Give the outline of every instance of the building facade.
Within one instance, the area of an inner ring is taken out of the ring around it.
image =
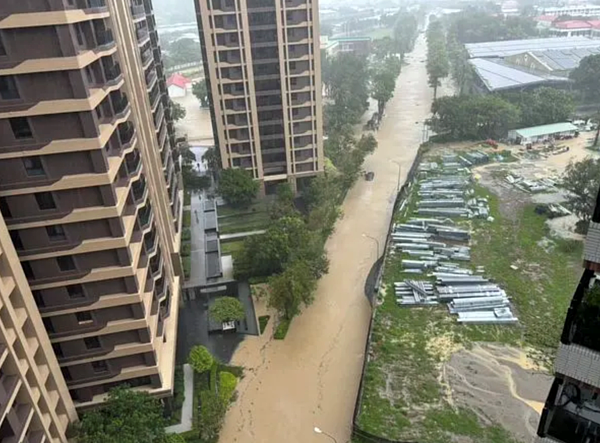
[[[600,271],[600,195],[599,193],[585,244],[584,253],[584,271],[567,313],[555,363],[555,380],[551,388],[543,410],[538,430],[538,443],[566,442],[596,442],[600,433],[600,337],[598,333],[600,326],[600,282],[596,276]]]
[[[279,183],[288,182],[297,190],[308,184],[308,179],[323,170],[323,145],[319,13],[317,0],[196,0],[196,5],[204,67],[209,94],[215,143],[219,150],[223,168],[243,168],[252,172],[254,178],[260,181],[266,194],[273,193]]]
[[[18,443],[67,442],[66,433],[69,423],[76,418],[75,410],[43,324],[42,319],[35,303],[4,220],[0,216],[0,441]]]
[[[53,389],[68,404],[67,391],[78,409],[93,406],[104,399],[109,389],[123,383],[164,397],[172,392],[181,263],[179,255],[182,203],[176,154],[172,150],[174,135],[151,0],[1,0],[0,11],[0,209],[50,341],[68,390]],[[70,409],[65,406],[55,411],[62,416]]]

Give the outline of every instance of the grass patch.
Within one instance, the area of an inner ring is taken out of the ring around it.
[[[191,204],[191,192],[188,190],[187,189],[184,193],[184,206],[190,206]]]
[[[183,213],[183,218],[182,222],[183,228],[189,228],[191,225],[191,211],[187,210],[184,210]]]
[[[224,217],[237,216],[251,213],[262,212],[268,212],[268,203],[265,199],[261,199],[256,201],[251,205],[247,208],[234,208],[228,205],[218,206],[217,210],[219,217]]]
[[[233,255],[243,249],[243,244],[244,244],[243,240],[238,240],[240,241],[222,242],[221,245],[221,254],[224,255]]]
[[[191,274],[191,258],[192,257],[188,256],[186,257],[182,257],[182,263],[184,275],[185,279],[187,280],[190,278]]]
[[[230,234],[242,232],[248,232],[258,230],[263,230],[267,228],[271,221],[268,212],[251,212],[253,213],[242,214],[235,216],[231,216],[223,218],[220,216],[218,220],[219,224],[219,231],[223,234]]]
[[[269,315],[262,315],[264,316],[260,316],[258,320],[259,320],[260,334],[262,335],[264,332],[269,321],[270,317]]]
[[[288,320],[280,319],[279,324],[278,324],[274,334],[274,339],[279,340],[283,340],[286,336],[289,329],[290,323],[291,325],[291,320]]]
[[[459,325],[444,306],[427,308],[401,308],[396,304],[393,283],[415,276],[404,273],[401,264],[402,254],[387,256],[383,281],[384,298],[375,315],[371,338],[370,359],[366,367],[358,424],[364,431],[393,440],[438,443],[458,440],[456,436],[465,436],[478,443],[514,443],[509,432],[497,426],[484,426],[471,411],[451,408],[444,400],[444,392],[438,380],[440,364],[448,359],[453,351],[477,342],[491,342],[535,349],[538,358],[545,364],[555,353],[567,309],[581,272],[582,243],[570,240],[553,239],[545,222],[546,218],[535,213],[535,204],[527,205],[512,219],[501,216],[498,197],[488,194],[485,188],[475,187],[476,196],[488,196],[493,222],[478,220],[459,222],[472,227],[472,266],[485,265],[485,275],[498,283],[512,299],[515,313],[520,321],[519,326],[491,325]],[[416,185],[404,211],[394,216],[397,223],[409,217],[416,205]],[[517,272],[509,266],[517,264]]]

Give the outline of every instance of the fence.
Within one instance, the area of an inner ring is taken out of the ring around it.
[[[377,436],[361,429],[357,423],[361,407],[361,403],[366,366],[368,359],[368,355],[372,334],[372,328],[376,310],[375,299],[375,290],[376,282],[380,280],[385,268],[385,258],[387,255],[392,231],[394,224],[394,216],[399,209],[404,205],[408,198],[413,185],[423,156],[428,150],[428,145],[425,144],[420,146],[414,161],[408,174],[404,185],[400,188],[395,201],[382,256],[377,261],[369,275],[365,287],[366,296],[370,300],[373,307],[371,318],[369,324],[368,335],[365,346],[363,364],[360,382],[353,415],[352,436],[363,440],[367,442],[380,443],[410,443],[400,441],[390,440],[381,436]]]

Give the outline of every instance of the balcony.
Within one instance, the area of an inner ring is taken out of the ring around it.
[[[145,17],[146,11],[145,13],[145,8],[143,4],[132,4],[130,8],[131,9],[131,13],[134,18],[140,18]]]
[[[134,183],[133,182],[132,188],[134,201],[138,204],[141,204],[145,199],[147,189],[144,176],[142,176],[139,180]]]
[[[130,176],[137,175],[141,169],[142,164],[140,155],[138,151],[134,149],[134,152],[127,154],[125,160],[128,175]]]
[[[145,49],[141,54],[142,65],[146,70],[153,60],[153,53],[151,49]]]
[[[134,138],[135,132],[134,125],[130,122],[126,122],[123,124],[119,125],[118,130],[119,140],[123,149],[126,149],[132,142]]]
[[[156,70],[153,69],[148,72],[145,77],[147,88],[147,90],[151,90],[154,86],[155,85],[158,78],[156,71]]]
[[[96,30],[95,35],[96,33],[96,39],[97,45],[96,50],[100,51],[108,49],[116,44],[114,38],[112,31],[109,29],[102,29],[100,30]]]
[[[161,273],[162,261],[162,255],[160,251],[160,249],[157,254],[150,259],[150,271],[153,277],[154,278],[155,278],[159,277]]]
[[[149,37],[149,32],[148,28],[144,27],[145,28],[140,28],[136,30],[136,33],[138,44],[141,45],[145,44],[148,41]]]
[[[160,130],[160,128],[164,115],[164,109],[162,105],[163,104],[159,105],[158,109],[154,115],[154,119],[155,127],[156,131]]]
[[[150,233],[145,235],[144,238],[144,245],[146,253],[149,256],[153,254],[156,252],[157,244],[156,237],[156,233],[154,230]]]
[[[151,224],[153,217],[153,213],[152,208],[150,204],[148,204],[138,212],[138,221],[140,226],[142,230],[144,230],[148,229]]]
[[[113,109],[116,119],[122,118],[127,112],[129,108],[129,102],[127,96],[123,94],[118,97],[113,99],[111,98],[112,105]]]
[[[107,7],[106,0],[87,0],[87,9],[105,8]]]
[[[116,63],[110,67],[104,69],[104,72],[106,81],[105,88],[119,83],[123,77],[121,69],[119,64]]]

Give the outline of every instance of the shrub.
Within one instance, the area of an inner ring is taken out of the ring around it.
[[[227,409],[226,403],[213,391],[202,391],[200,394],[200,405],[199,430],[200,438],[205,441],[208,442],[216,441]]]
[[[269,321],[270,317],[269,315],[264,315],[266,316],[260,316],[259,319],[260,334],[263,334]]]
[[[214,301],[209,310],[209,316],[216,322],[224,323],[234,321],[242,321],[245,317],[245,310],[241,302],[237,298],[231,297],[221,297]]]
[[[212,367],[214,363],[214,359],[206,347],[202,346],[194,346],[190,351],[188,358],[188,362],[193,369],[198,373],[202,373],[208,370]]]
[[[186,210],[186,211],[183,212],[183,217],[182,224],[184,228],[189,228],[191,225],[191,211]]]
[[[182,230],[182,235],[181,240],[184,241],[190,241],[192,236],[191,234],[191,230],[188,228]]]
[[[282,340],[286,337],[289,327],[291,323],[291,320],[284,319],[280,319],[280,321],[276,329],[274,334],[274,338],[278,340]]]
[[[181,256],[186,257],[190,256],[191,254],[191,244],[186,242],[187,243],[183,243],[181,249]]]
[[[219,373],[219,394],[221,398],[224,402],[229,402],[232,397],[237,385],[237,378],[229,372],[223,371]]]
[[[184,275],[184,277],[187,281],[190,278],[191,274],[191,259],[188,255],[188,257],[182,257],[182,263]]]

